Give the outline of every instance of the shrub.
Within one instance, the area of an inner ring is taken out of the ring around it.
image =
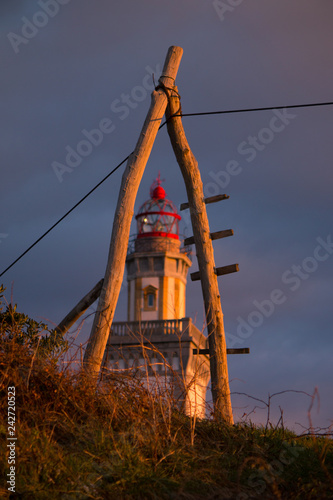
[[[0,340],[2,349],[9,349],[13,342],[25,346],[31,352],[35,352],[37,348],[39,356],[53,357],[57,357],[68,349],[68,342],[60,332],[55,329],[50,330],[46,324],[33,320],[26,315],[17,311],[17,305],[8,304],[4,304],[3,292],[6,289],[0,284]]]

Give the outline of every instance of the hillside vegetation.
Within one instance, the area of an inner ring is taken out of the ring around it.
[[[0,313],[1,462],[0,469],[1,477],[0,496],[5,498],[40,499],[226,499],[310,499],[333,498],[333,443],[329,438],[310,436],[299,437],[284,428],[259,427],[249,424],[240,424],[230,427],[209,420],[197,421],[185,416],[177,408],[175,403],[158,392],[148,392],[141,381],[132,373],[112,374],[95,389],[81,372],[59,364],[59,357],[66,344],[61,338],[56,338],[41,325],[16,312],[12,306],[6,306]],[[15,387],[15,428],[16,446],[15,469],[15,494],[8,491],[9,456],[8,439],[8,387]],[[42,334],[44,341],[37,340]]]

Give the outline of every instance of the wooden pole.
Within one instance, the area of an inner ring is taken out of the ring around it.
[[[190,211],[202,289],[206,314],[209,344],[211,379],[215,418],[224,421],[229,424],[233,424],[233,419],[230,395],[227,361],[227,354],[222,311],[217,279],[215,272],[214,255],[206,209],[200,172],[195,158],[187,141],[182,123],[181,116],[171,117],[175,114],[179,115],[180,101],[177,87],[174,87],[174,92],[170,92],[169,103],[166,114],[168,120],[167,126],[172,145],[185,182]]]
[[[90,292],[83,297],[78,303],[66,316],[58,325],[55,330],[65,334],[69,329],[81,316],[97,299],[100,295],[103,283],[103,279],[101,279]]]
[[[131,222],[134,214],[134,205],[139,185],[159,127],[167,106],[167,96],[163,90],[159,89],[152,92],[151,104],[138,141],[134,151],[130,157],[123,175],[113,226],[108,260],[102,289],[98,306],[98,311],[95,317],[89,341],[84,358],[85,369],[97,380],[110,330],[123,278]],[[160,81],[165,86],[173,86],[178,70],[183,51],[181,47],[171,46],[168,51]]]

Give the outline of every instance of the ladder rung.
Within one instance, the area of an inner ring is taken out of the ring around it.
[[[232,229],[227,229],[229,230],[224,230],[216,232],[210,233],[210,236],[211,240],[215,240],[227,237],[232,236],[234,233]],[[194,239],[194,235],[190,237],[185,239],[184,241],[184,245],[186,246],[191,245],[195,243]]]
[[[239,265],[237,264],[233,264],[231,265],[225,266],[217,268],[215,270],[216,275],[219,276],[236,272],[240,271],[239,270]]]
[[[218,277],[219,276],[236,272],[240,271],[239,270],[239,265],[237,264],[233,264],[231,265],[225,266],[217,268],[215,268],[215,273]],[[200,271],[196,272],[190,274],[191,278],[192,281],[196,281],[200,280]]]
[[[231,349],[233,348],[227,348],[227,354],[249,354],[250,352],[250,348],[237,348]],[[209,355],[209,349],[193,349],[193,354],[198,355]]]
[[[207,204],[213,203],[227,199],[229,199],[229,196],[225,194],[220,194],[222,195],[218,195],[210,197],[204,199],[204,203]],[[189,203],[187,202],[180,204],[180,211],[182,211],[189,208]]]

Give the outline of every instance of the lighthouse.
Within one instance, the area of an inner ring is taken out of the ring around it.
[[[136,215],[136,236],[130,241],[126,263],[128,292],[127,321],[113,323],[111,329],[104,359],[104,367],[108,370],[134,370],[147,374],[151,381],[167,381],[167,389],[173,391],[173,396],[187,414],[203,418],[205,414],[205,405],[206,389],[210,378],[209,359],[207,355],[195,355],[197,349],[207,349],[207,339],[186,314],[186,289],[188,269],[192,264],[188,250],[182,246],[179,236],[179,223],[181,219],[174,204],[167,196],[159,175],[150,188],[149,198],[140,207]]]
[[[137,234],[134,243],[133,253],[129,253],[126,261],[128,288],[128,321],[143,321],[180,319],[185,317],[186,293],[186,287],[187,273],[191,262],[184,248],[180,248],[181,244],[179,237],[179,222],[181,218],[172,202],[166,197],[166,193],[161,184],[159,176],[150,188],[150,198],[140,208],[136,216],[137,228]]]

